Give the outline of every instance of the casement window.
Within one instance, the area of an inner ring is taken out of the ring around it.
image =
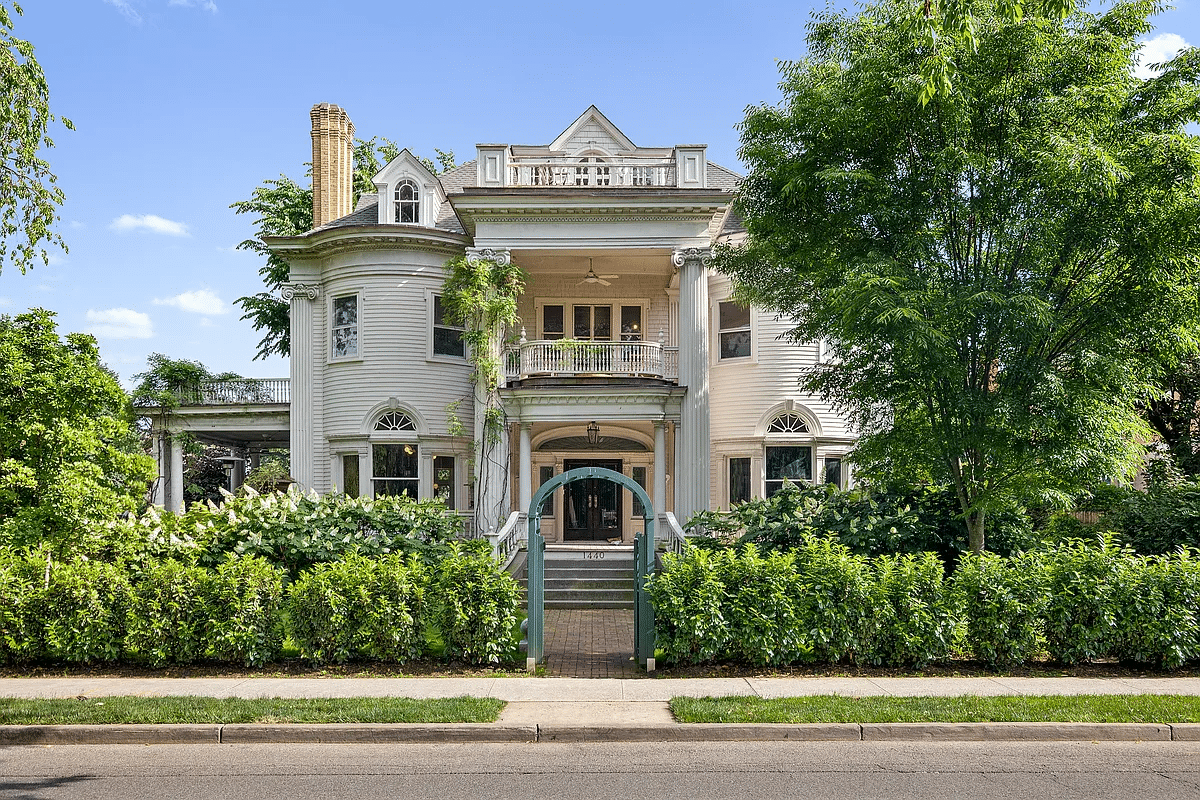
[[[554,492],[546,498],[540,511],[541,518],[554,518]],[[554,466],[539,466],[539,488],[554,478]]]
[[[751,308],[731,301],[720,301],[718,305],[719,327],[719,360],[752,357]]]
[[[728,458],[728,501],[731,508],[735,504],[745,503],[751,499],[751,459],[747,457]]]
[[[357,358],[359,354],[359,311],[360,297],[357,293],[333,298],[331,305],[331,324],[330,329],[332,358]]]
[[[448,321],[441,295],[433,294],[432,298],[433,308],[432,333],[432,351],[435,356],[465,357],[465,348],[462,336],[465,329]]]
[[[592,341],[614,341],[614,321],[619,322],[619,341],[644,341],[644,305],[601,305],[582,303],[576,304],[554,303],[541,305],[541,340],[552,340],[568,338]],[[568,317],[571,323],[567,327]]]
[[[621,341],[643,341],[642,317],[642,306],[630,306],[622,305],[621,310]]]
[[[394,222],[401,223],[420,224],[420,191],[418,185],[410,179],[404,179],[397,184],[394,193]]]
[[[823,483],[827,484],[831,484],[840,488],[843,486],[842,479],[842,461],[841,457],[826,456],[824,459],[823,476]]]
[[[608,341],[612,339],[612,307],[608,305],[573,305],[573,338],[580,340]]]
[[[542,340],[558,340],[565,338],[564,323],[564,305],[544,305],[542,309]]]
[[[766,446],[765,451],[765,496],[770,497],[781,489],[786,479],[794,484],[813,481],[812,446],[788,446]]]
[[[443,501],[448,509],[456,509],[455,496],[455,458],[451,456],[435,456],[433,460],[433,497]]]
[[[354,498],[358,497],[360,492],[360,458],[358,454],[345,454],[341,456],[343,492],[346,496]]]

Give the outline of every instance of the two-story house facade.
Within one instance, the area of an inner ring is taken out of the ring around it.
[[[479,532],[498,526],[512,511],[525,509],[541,483],[580,465],[610,467],[644,486],[658,511],[671,511],[682,521],[695,512],[770,494],[785,481],[850,482],[845,456],[855,437],[831,407],[798,389],[799,373],[821,357],[819,344],[799,345],[781,338],[788,321],[733,301],[730,281],[709,269],[710,249],[745,235],[731,207],[739,175],[707,160],[705,145],[636,146],[594,106],[546,145],[479,144],[475,160],[436,176],[406,150],[374,176],[375,191],[352,205],[353,125],[339,107],[321,103],[312,109],[314,229],[302,235],[266,240],[290,264],[291,364],[288,414],[292,477],[303,489],[364,495],[401,492],[420,498],[439,497],[458,510],[474,512]],[[444,312],[441,295],[447,261],[462,257],[511,261],[525,270],[528,284],[518,304],[519,324],[508,330],[498,390],[504,426],[499,442],[485,443],[476,434],[472,367],[458,329]],[[543,511],[541,528],[548,541],[631,540],[643,521],[631,492],[602,481],[579,481],[564,487]]]

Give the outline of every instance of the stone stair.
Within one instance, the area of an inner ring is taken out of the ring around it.
[[[549,609],[587,609],[610,608],[632,609],[634,605],[635,562],[632,545],[548,544],[545,553],[545,607]],[[528,568],[527,564],[520,569],[519,579],[524,591],[528,587]]]

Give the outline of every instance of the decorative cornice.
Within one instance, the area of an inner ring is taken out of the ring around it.
[[[711,248],[683,248],[673,251],[672,256],[672,263],[678,268],[683,268],[687,263],[698,262],[700,266],[707,267],[711,261]]]
[[[305,297],[310,300],[315,300],[320,296],[321,288],[319,284],[294,283],[284,284],[281,288],[281,293],[283,300],[290,302],[293,298],[298,296]]]
[[[511,264],[511,255],[510,250],[506,249],[478,248],[471,247],[466,249],[466,257],[468,263],[473,263],[481,261],[491,261],[501,266],[507,266]]]

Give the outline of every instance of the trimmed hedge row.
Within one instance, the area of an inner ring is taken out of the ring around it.
[[[212,569],[168,559],[130,567],[79,558],[62,562],[49,561],[44,554],[0,552],[0,663],[55,662],[92,663],[129,660],[157,667],[215,660],[259,666],[278,659],[287,635],[306,658],[317,663],[367,659],[402,662],[424,654],[426,628],[445,643],[444,657],[482,663],[497,663],[511,647],[520,588],[486,553],[453,543],[445,559],[429,568],[416,556],[390,555],[375,559],[357,555],[311,567],[285,588],[286,572],[257,556],[229,557]]]
[[[662,570],[646,584],[655,609],[658,647],[668,661],[679,665],[728,660],[763,665],[852,660],[856,663],[914,668],[962,654],[994,667],[1018,665],[1043,652],[1061,663],[1074,664],[1109,657],[1160,668],[1173,668],[1200,659],[1200,553],[1187,550],[1164,556],[1139,556],[1108,541],[1092,544],[1073,539],[1047,550],[1004,558],[991,553],[964,555],[948,579],[941,559],[932,553],[869,557],[855,554],[835,540],[810,535],[790,552],[761,553],[753,544],[736,550],[713,551],[691,546],[683,555],[665,555]]]

